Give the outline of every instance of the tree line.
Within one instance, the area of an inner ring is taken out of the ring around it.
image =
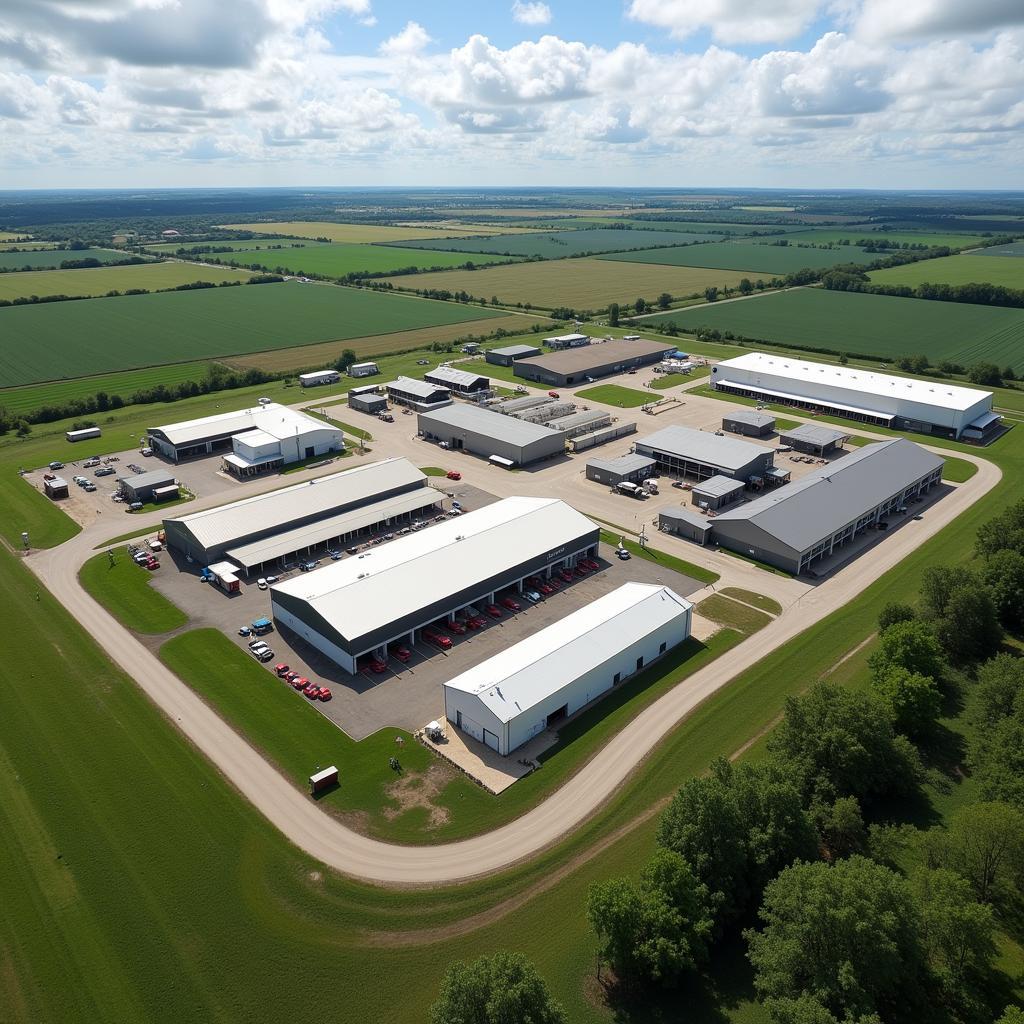
[[[852,292],[898,297],[914,298],[935,301],[966,303],[1017,308],[1024,308],[1024,289],[1016,289],[984,282],[974,282],[957,285],[953,284],[936,284],[924,282],[916,286],[873,283],[865,272],[845,268],[841,271],[832,271],[822,277],[822,284],[828,290]]]

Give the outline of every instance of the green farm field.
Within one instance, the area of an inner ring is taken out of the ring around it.
[[[710,240],[726,235],[745,235],[763,226],[730,223],[677,220],[647,220],[609,217],[603,218],[572,217],[546,222],[543,227],[553,230],[572,228],[607,227],[618,224],[624,224],[633,229],[680,232],[685,234],[705,236]]]
[[[990,256],[954,255],[932,260],[926,260],[878,271],[871,272],[869,276],[873,283],[892,285],[906,285],[914,287],[923,283],[958,285],[972,283],[988,283],[1014,289],[1024,289],[1024,261]]]
[[[36,250],[13,252],[0,252],[0,271],[19,271],[27,267],[34,269],[48,269],[59,268],[63,261],[91,258],[107,263],[126,258],[126,253],[109,249],[89,248],[82,250]]]
[[[385,242],[419,239],[434,239],[465,235],[470,231],[447,228],[414,228],[390,226],[308,221],[290,221],[286,222],[267,222],[219,225],[224,229],[246,231],[269,235],[280,235],[302,239],[326,238],[335,243],[362,243]]]
[[[790,239],[821,244],[839,243],[845,240],[853,243],[862,239],[888,240],[902,244],[956,248],[983,245],[986,239],[981,235],[932,232],[890,231],[877,230],[870,226],[860,226],[852,225],[846,228],[827,228],[803,230],[787,234]]]
[[[282,269],[291,273],[302,275],[311,273],[328,277],[343,277],[350,274],[369,274],[388,273],[413,267],[427,270],[460,267],[467,263],[484,264],[508,261],[509,257],[498,255],[426,250],[367,244],[330,244],[307,247],[264,250],[242,250],[229,254],[213,254],[214,258],[250,266],[261,266],[271,270]]]
[[[452,238],[432,243],[426,241],[410,243],[410,248],[432,249],[473,253],[493,253],[553,260],[595,253],[695,244],[701,240],[701,236],[669,231],[649,230],[624,230],[608,228],[542,232],[534,234],[509,235],[490,237]]]
[[[268,350],[403,331],[422,327],[482,320],[499,315],[479,308],[332,286],[283,283],[0,308],[0,385],[7,386],[56,379],[127,368]]]
[[[20,251],[27,250],[51,250],[57,247],[58,243],[51,241],[34,240],[24,241],[14,241],[7,239],[0,238],[0,248],[5,249],[12,249]]]
[[[726,242],[714,242],[693,247],[660,249],[638,252],[611,253],[597,258],[607,261],[635,262],[639,263],[727,269],[763,275],[785,275],[805,268],[820,269],[843,263],[869,264],[881,258],[879,254],[866,253],[852,246],[832,250],[791,246],[781,246],[764,243],[730,241]]]
[[[252,277],[252,272],[227,267],[216,268],[179,262],[157,262],[149,264],[74,270],[52,270],[0,275],[0,299],[13,299],[35,295],[102,296],[112,290],[125,291],[132,289],[161,290],[201,281],[217,284],[226,281],[245,281]]]
[[[262,238],[239,240],[215,240],[184,242],[171,242],[148,244],[144,247],[147,252],[163,254],[173,254],[182,249],[187,255],[189,250],[208,247],[227,248],[234,250],[255,250],[278,249],[293,245],[311,248],[328,244],[310,239],[295,237],[290,238],[275,235],[269,238]]]
[[[611,301],[634,302],[638,296],[653,302],[663,291],[677,297],[699,294],[708,286],[736,286],[747,273],[699,268],[623,263],[584,258],[551,262],[534,262],[470,271],[454,271],[389,278],[396,288],[433,288],[465,291],[480,298],[497,297],[502,304],[528,303],[541,309],[555,309],[563,306],[578,309],[603,309]]]
[[[1024,370],[1024,310],[804,288],[732,302],[721,303],[665,314],[685,330],[706,326],[749,338],[860,355],[893,357],[924,352],[934,363],[946,358],[965,364],[986,360]]]
[[[967,254],[975,258],[983,256],[988,257],[1015,258],[1020,257],[1024,257],[1024,241],[1019,241],[1000,246],[989,247],[976,253]]]

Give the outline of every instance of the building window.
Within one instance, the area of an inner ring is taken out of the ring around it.
[[[659,654],[665,653],[667,646],[667,642],[661,642],[659,649]]]
[[[614,675],[613,680],[613,685],[617,685],[621,680],[621,672],[619,672]]]
[[[639,671],[643,668],[644,660],[643,656],[641,656],[637,659],[636,666],[636,670]]]

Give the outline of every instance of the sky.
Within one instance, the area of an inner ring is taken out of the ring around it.
[[[446,0],[442,3],[406,0],[0,0],[0,188],[247,186],[554,186],[856,188],[1024,188],[1024,0]]]

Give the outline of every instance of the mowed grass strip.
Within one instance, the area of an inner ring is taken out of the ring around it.
[[[748,339],[761,339],[813,349],[817,347],[858,355],[892,357],[925,352],[933,363],[947,358],[966,365],[983,360],[1024,370],[1024,310],[968,304],[830,291],[818,288],[804,288],[727,303],[707,304],[651,318],[650,323],[672,318],[682,331],[704,326],[730,332]],[[814,352],[808,352],[807,358],[815,359]]]
[[[81,582],[86,591],[128,628],[143,634],[161,634],[179,628],[187,623],[189,616],[150,585],[151,572],[133,562],[124,547],[119,547],[114,551],[113,560],[104,552],[88,560],[82,567],[79,574]]]
[[[631,303],[639,296],[653,302],[662,292],[678,297],[702,293],[706,287],[736,286],[743,277],[750,277],[753,272],[748,273],[687,267],[670,267],[651,264],[632,264],[582,258],[549,262],[535,262],[471,271],[459,271],[388,278],[395,288],[464,291],[471,295],[489,300],[493,297],[505,305],[526,304],[543,309],[604,309],[609,302]],[[693,245],[684,251],[695,252],[701,247]]]
[[[843,263],[869,264],[883,257],[879,254],[865,252],[852,246],[828,249],[791,245],[783,246],[766,243],[728,241],[703,244],[691,247],[647,250],[639,252],[610,253],[597,258],[604,260],[693,267],[715,268],[745,272],[743,276],[764,275],[781,276],[806,268],[821,269]]]
[[[613,384],[600,385],[576,392],[576,397],[587,400],[621,408],[635,408],[649,403],[656,398],[641,391]]]
[[[59,268],[61,263],[71,260],[94,259],[104,263],[108,263],[127,258],[129,254],[119,251],[97,248],[89,248],[82,250],[58,250],[52,249],[37,251],[0,252],[0,270],[15,272],[22,271],[26,268],[37,269],[48,269]]]
[[[937,259],[920,261],[902,266],[871,272],[869,276],[871,281],[879,284],[916,287],[922,283],[960,285],[971,283],[987,283],[1019,290],[1024,289],[1024,260],[1016,260],[998,256],[971,255],[955,255]]]
[[[766,626],[771,620],[771,616],[721,594],[713,594],[696,605],[694,609],[696,613],[721,625],[749,635]]]
[[[720,578],[717,573],[648,546],[642,546],[624,535],[628,532],[613,524],[605,524],[609,527],[600,531],[602,541],[617,548],[621,539],[622,545],[632,556],[656,563],[704,584],[714,583]]]
[[[332,340],[343,340],[437,325],[480,320],[497,315],[479,308],[335,286],[285,283],[19,306],[0,309],[0,387],[65,377],[70,369],[85,374],[289,347]]]
[[[773,615],[781,614],[782,610],[781,604],[773,598],[741,588],[733,587],[724,587],[718,593],[753,606]]]
[[[363,243],[386,242],[420,239],[444,238],[454,235],[465,235],[467,231],[448,228],[414,228],[367,224],[354,224],[308,221],[290,221],[286,222],[266,222],[239,224],[224,224],[219,226],[227,230],[246,231],[267,235],[278,235],[303,239],[327,238],[330,242],[347,243]]]
[[[13,299],[33,296],[66,295],[73,297],[102,296],[113,290],[124,292],[131,289],[161,290],[202,281],[217,284],[228,281],[247,281],[253,276],[251,271],[227,267],[218,268],[178,262],[160,262],[149,264],[75,270],[59,270],[37,271],[14,274],[0,274],[0,299]]]
[[[213,258],[302,275],[313,274],[329,277],[343,277],[353,274],[372,274],[389,273],[410,268],[431,269],[458,267],[507,261],[509,257],[487,254],[470,254],[367,244],[331,244],[305,247],[290,247],[282,249],[241,250],[228,254],[211,254]]]

